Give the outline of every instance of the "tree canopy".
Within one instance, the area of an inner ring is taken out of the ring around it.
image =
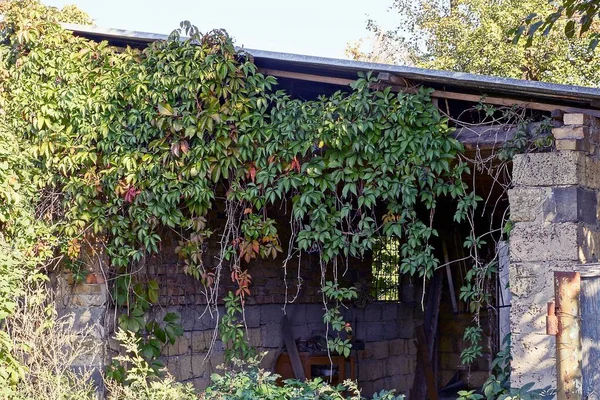
[[[558,10],[546,0],[512,0],[500,1],[478,0],[442,0],[414,3],[408,0],[394,0],[392,9],[399,13],[399,25],[396,30],[385,33],[391,37],[403,37],[403,48],[398,51],[408,51],[413,64],[420,67],[492,75],[515,78],[587,86],[598,86],[599,62],[588,46],[589,38],[572,36],[567,38],[562,31],[569,23],[568,18],[562,16],[554,21],[556,28],[543,35],[532,37],[529,45],[524,41],[515,42],[513,30],[521,24],[525,16],[535,13],[548,15]],[[382,29],[373,20],[368,26],[380,36]],[[587,32],[594,33],[597,28],[592,24]]]
[[[590,49],[595,49],[600,41],[600,34],[595,28],[594,23],[597,19],[600,12],[600,1],[596,0],[564,0],[550,13],[532,13],[523,19],[521,25],[514,29],[515,37],[515,41],[519,40],[521,36],[527,35],[527,45],[531,45],[531,43],[536,34],[541,32],[542,35],[546,36],[552,31],[557,21],[564,19],[568,19],[562,28],[566,37],[572,38],[577,35],[582,36],[588,34],[590,42],[589,45]]]

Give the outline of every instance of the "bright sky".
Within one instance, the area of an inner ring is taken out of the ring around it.
[[[167,34],[179,26],[179,21],[188,20],[198,26],[202,33],[215,28],[225,28],[235,40],[236,45],[250,48],[337,58],[345,58],[344,52],[347,43],[371,35],[366,29],[366,19],[371,18],[387,26],[392,26],[398,15],[388,11],[391,0],[202,0],[177,0],[172,2],[163,0],[42,0],[43,3],[61,8],[65,5],[75,4],[93,18],[97,26]]]

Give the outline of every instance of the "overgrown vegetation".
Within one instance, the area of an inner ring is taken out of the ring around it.
[[[259,268],[255,260],[281,257],[284,273],[302,252],[318,253],[329,349],[347,355],[351,344],[341,333],[348,328],[338,308],[356,296],[355,289],[341,287],[338,279],[352,257],[362,257],[382,235],[400,241],[400,272],[427,279],[439,265],[431,241],[438,233],[433,227],[438,199],[451,198],[456,206],[453,221],[473,227],[465,243],[477,260],[483,241],[474,231],[473,212],[481,200],[461,179],[471,171],[458,155],[463,150],[444,117],[432,103],[427,88],[412,94],[373,90],[374,77],[362,74],[349,90],[311,101],[295,100],[277,89],[275,78],[260,74],[249,55],[237,51],[225,32],[217,31],[204,35],[187,22],[166,41],[156,42],[142,50],[117,48],[75,37],[56,22],[79,14],[54,12],[32,0],[1,2],[4,19],[0,24],[0,108],[0,198],[0,244],[7,250],[0,255],[0,268],[8,274],[0,276],[0,320],[10,317],[25,286],[51,269],[67,269],[82,280],[90,272],[108,276],[121,329],[130,333],[121,334],[131,358],[119,360],[111,377],[130,384],[121,396],[134,396],[139,392],[148,392],[148,399],[180,393],[188,397],[188,388],[152,378],[162,366],[157,362],[162,347],[182,334],[177,315],[169,314],[162,320],[149,320],[148,313],[158,303],[159,283],[145,280],[134,273],[142,261],[161,250],[161,238],[173,232],[180,237],[177,251],[188,273],[203,284],[210,309],[217,315],[221,276],[231,276],[238,289],[225,299],[231,312],[221,317],[220,328],[231,361],[254,355],[243,339],[242,311],[245,299],[252,294],[252,268]],[[339,398],[341,390],[314,382],[303,385],[291,382],[285,389],[274,387],[272,377],[258,369],[227,373],[226,385],[216,377],[208,398],[227,398],[230,390],[266,390],[282,396],[308,396],[320,393],[327,398]],[[4,382],[15,385],[27,376],[6,333],[2,332],[0,354]],[[272,209],[280,205],[290,208],[291,239],[288,248],[282,247]],[[99,265],[100,271],[89,271],[83,256],[99,244],[109,259]],[[217,266],[211,269],[204,264],[208,240],[220,243]],[[218,229],[210,211],[222,205],[226,222]],[[477,311],[485,302],[485,297],[468,298]],[[254,384],[258,378],[265,380],[265,388]]]
[[[91,379],[94,372],[91,368],[79,365],[82,356],[101,356],[100,346],[93,339],[94,331],[98,332],[99,326],[83,326],[76,324],[74,315],[59,315],[54,302],[54,296],[46,283],[34,283],[24,290],[11,313],[10,318],[4,321],[3,333],[7,338],[8,351],[2,350],[3,362],[0,366],[0,370],[3,374],[0,389],[0,398],[14,400],[40,400],[57,399],[66,400],[95,399],[96,387]]]

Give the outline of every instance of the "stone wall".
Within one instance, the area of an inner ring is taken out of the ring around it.
[[[401,393],[408,393],[414,380],[416,357],[416,348],[414,344],[414,327],[422,321],[421,313],[413,306],[400,303],[372,303],[363,308],[353,307],[344,311],[345,317],[353,326],[355,340],[364,342],[364,350],[353,351],[356,362],[356,376],[365,396],[382,389],[395,389]],[[204,313],[205,308],[201,306],[180,306],[163,309],[158,315],[173,311],[181,314],[185,334],[173,345],[167,347],[163,353],[163,360],[169,371],[180,381],[192,382],[199,390],[208,386],[210,374],[218,371],[216,367],[224,362],[223,345],[218,339],[214,344],[212,351],[208,356],[208,350],[212,342],[217,321],[216,316]],[[281,321],[284,314],[281,304],[266,304],[258,306],[246,306],[245,312],[250,344],[256,347],[259,352],[267,352],[261,364],[265,369],[274,370],[276,359],[285,348],[281,332]],[[289,304],[285,311],[290,322],[293,335],[297,339],[308,339],[315,336],[325,336],[322,304]]]
[[[73,365],[74,369],[81,368],[92,371],[92,376],[98,388],[102,390],[103,386],[102,374],[107,364],[107,345],[110,333],[107,322],[108,318],[107,312],[110,303],[108,289],[104,278],[102,264],[106,262],[106,258],[101,256],[102,252],[100,248],[84,248],[85,262],[90,271],[85,282],[74,284],[72,274],[68,273],[57,274],[52,277],[55,294],[55,305],[59,316],[73,315],[74,321],[73,329],[86,338],[86,348],[90,348],[87,354],[80,356]]]
[[[514,188],[509,191],[511,218],[515,225],[510,235],[510,285],[512,296],[511,321],[513,366],[512,381],[513,386],[521,386],[528,382],[535,382],[537,387],[556,386],[555,347],[555,338],[545,334],[546,304],[554,297],[553,272],[573,270],[579,264],[598,261],[600,238],[600,226],[598,218],[598,192],[600,188],[600,162],[596,156],[599,131],[596,119],[580,114],[565,114],[563,127],[553,129],[557,151],[549,153],[527,154],[515,156],[513,164],[513,178]]]

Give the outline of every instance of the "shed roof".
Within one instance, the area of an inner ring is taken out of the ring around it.
[[[409,90],[415,86],[424,85],[434,89],[433,97],[437,97],[459,101],[476,102],[484,96],[486,102],[493,104],[519,104],[529,108],[545,111],[561,110],[565,112],[577,112],[582,111],[600,117],[600,89],[594,88],[541,82],[449,71],[443,71],[396,65],[382,64],[250,49],[243,48],[254,58],[255,64],[264,72],[278,77],[285,87],[293,87],[294,82],[311,82],[311,85],[296,85],[295,94],[301,97],[311,97],[316,94],[325,94],[347,85],[356,79],[359,71],[373,71],[387,84],[401,90]],[[62,24],[76,35],[98,41],[105,40],[114,45],[121,46],[143,47],[154,41],[167,39],[168,35],[72,24]]]

